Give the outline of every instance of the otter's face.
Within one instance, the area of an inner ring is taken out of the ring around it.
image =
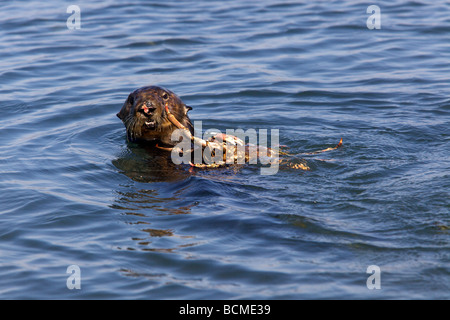
[[[179,97],[172,92],[163,88],[155,86],[151,86],[138,89],[131,93],[125,102],[121,110],[117,115],[125,124],[128,139],[132,142],[141,140],[162,142],[169,145],[174,143],[170,140],[172,132],[176,129],[167,118],[164,105],[168,104],[170,112],[174,114],[176,118],[193,132],[193,127],[186,113],[192,109],[184,104]]]

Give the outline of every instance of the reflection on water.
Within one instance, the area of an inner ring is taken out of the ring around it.
[[[123,174],[135,181],[148,183],[155,182],[172,182],[181,181],[188,178],[190,175],[185,166],[176,166],[170,159],[170,153],[151,146],[138,145],[130,144],[129,151],[117,159],[113,161],[113,165]]]
[[[111,207],[114,209],[119,210],[124,217],[123,222],[133,228],[134,232],[131,238],[135,244],[134,246],[127,246],[126,248],[118,247],[118,249],[136,250],[172,253],[179,248],[194,246],[197,242],[192,242],[195,236],[191,235],[178,235],[174,229],[159,227],[161,228],[151,227],[156,219],[161,226],[160,220],[164,220],[164,216],[175,215],[186,215],[191,213],[191,209],[196,206],[196,203],[185,205],[175,205],[183,201],[183,199],[175,195],[171,197],[166,197],[160,196],[156,190],[147,190],[143,189],[132,192],[127,192],[117,191],[117,196],[115,202]],[[174,238],[174,241],[165,241],[165,237]],[[175,177],[177,173],[173,173],[169,178]],[[149,170],[144,173],[149,175]],[[162,177],[156,177],[159,181]],[[157,170],[155,172],[159,173],[161,171]],[[164,177],[169,177],[166,173]],[[133,172],[136,172],[136,167]],[[147,176],[146,180],[150,179]]]
[[[131,192],[125,193],[118,191],[119,198],[112,208],[123,210],[125,210],[127,214],[131,215],[142,216],[142,211],[148,209],[153,215],[175,214],[186,214],[190,213],[190,207],[186,206],[177,208],[171,208],[164,206],[172,204],[181,199],[174,197],[165,198],[157,196],[157,191],[153,190],[140,190],[137,192]]]

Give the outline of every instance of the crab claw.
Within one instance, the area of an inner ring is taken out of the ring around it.
[[[157,143],[155,147],[162,150],[169,151],[169,152],[173,150],[173,148],[161,147],[160,147]]]

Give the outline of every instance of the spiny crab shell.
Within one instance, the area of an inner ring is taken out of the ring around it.
[[[199,144],[203,149],[202,151],[206,158],[210,156],[215,159],[211,164],[199,163],[190,163],[192,167],[203,168],[215,168],[233,164],[257,163],[257,157],[266,157],[278,162],[278,156],[274,149],[246,144],[243,140],[233,135],[220,133],[210,137],[208,140],[198,140]],[[216,152],[219,152],[218,156],[222,155],[222,159],[216,159]]]

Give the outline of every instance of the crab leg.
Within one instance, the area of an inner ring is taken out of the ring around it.
[[[341,138],[340,141],[337,146],[328,148],[321,150],[318,151],[305,153],[301,153],[300,155],[312,155],[321,153],[329,151],[335,150],[342,146],[343,140],[343,138]]]
[[[166,151],[167,151],[171,152],[173,149],[174,148],[161,147],[157,144],[156,143],[156,148]]]
[[[176,119],[174,115],[170,112],[168,107],[168,103],[166,103],[165,108],[165,112],[166,110],[168,120],[176,127],[185,131],[188,135],[188,136],[194,144],[199,145],[205,148],[208,144],[208,142],[202,139],[200,139],[192,135],[188,128],[187,128]]]

